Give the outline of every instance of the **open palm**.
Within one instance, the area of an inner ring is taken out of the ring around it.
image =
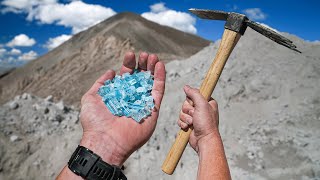
[[[101,153],[100,156],[113,154],[113,164],[120,165],[130,156],[130,154],[139,148],[148,141],[155,129],[159,113],[159,110],[165,88],[165,67],[163,63],[159,61],[157,55],[149,55],[146,53],[141,53],[139,57],[138,68],[141,71],[150,71],[154,76],[154,83],[152,91],[152,95],[155,103],[155,107],[151,115],[146,118],[140,123],[138,123],[132,119],[124,116],[121,117],[115,116],[109,111],[99,95],[97,93],[98,89],[102,86],[107,79],[113,79],[115,75],[114,70],[109,70],[96,81],[86,94],[82,97],[80,118],[83,129],[83,139],[90,139],[88,140],[84,140],[83,144],[89,148],[94,149],[95,152]],[[132,73],[136,66],[135,53],[127,52],[124,58],[123,64],[120,71],[120,75],[127,72]]]

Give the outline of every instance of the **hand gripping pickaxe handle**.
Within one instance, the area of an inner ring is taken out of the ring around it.
[[[220,45],[215,58],[208,71],[202,83],[200,88],[200,92],[205,99],[209,100],[214,89],[225,65],[232,51],[239,40],[242,34],[229,30],[230,29],[225,29]],[[192,131],[192,128],[188,128],[187,132],[181,129],[178,134],[175,141],[170,150],[162,166],[162,170],[167,174],[171,175],[174,171],[180,159],[189,140],[190,135]]]

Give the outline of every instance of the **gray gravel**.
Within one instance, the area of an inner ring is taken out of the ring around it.
[[[266,179],[320,179],[320,67],[320,44],[307,42],[288,34],[284,34],[294,41],[303,53],[299,54],[282,47],[250,30],[248,30],[237,46],[230,58],[220,79],[213,96],[219,102],[220,116],[220,129],[233,179],[247,180]],[[56,103],[52,102],[52,97],[43,99],[27,94],[16,97],[11,101],[0,107],[0,179],[52,179],[67,162],[71,154],[76,147],[81,137],[81,128],[79,124],[78,112],[61,102]],[[173,176],[164,175],[161,170],[162,163],[179,129],[176,122],[180,108],[185,97],[181,88],[186,84],[198,87],[217,50],[219,41],[187,59],[166,63],[167,73],[166,91],[160,114],[156,131],[146,145],[133,154],[126,163],[125,173],[129,179],[196,179],[198,159],[196,153],[188,146]]]

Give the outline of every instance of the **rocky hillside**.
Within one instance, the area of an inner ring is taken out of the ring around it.
[[[3,103],[18,94],[22,94],[22,92],[28,92],[40,96],[45,97],[50,94],[59,99],[64,99],[66,103],[77,105],[82,94],[91,86],[95,79],[108,69],[118,69],[122,62],[122,56],[126,51],[131,50],[138,52],[143,51],[159,54],[160,58],[167,62],[173,59],[179,59],[188,57],[197,52],[209,44],[209,41],[203,39],[197,36],[179,31],[175,29],[157,24],[147,20],[136,14],[130,13],[120,13],[98,24],[87,30],[75,35],[71,39],[47,54],[31,62],[22,68],[17,69],[0,79],[0,103]]]
[[[294,41],[303,53],[299,54],[276,44],[253,31],[248,30],[232,54],[219,81],[213,96],[219,103],[220,117],[220,132],[222,136],[233,179],[241,180],[290,179],[318,180],[320,176],[320,71],[320,44],[307,42],[288,34],[284,34]],[[51,97],[43,99],[31,95],[25,94],[14,99],[0,107],[0,179],[53,179],[65,164],[81,139],[81,128],[78,121],[78,112],[71,107],[64,106],[62,102],[53,103]],[[133,154],[125,164],[125,173],[129,179],[178,179],[194,180],[197,172],[198,158],[194,151],[188,146],[173,176],[168,176],[161,171],[161,166],[179,128],[176,123],[181,105],[185,97],[181,88],[186,84],[198,87],[219,46],[217,42],[189,58],[179,61],[173,61],[166,64],[167,72],[166,91],[161,108],[157,127],[153,135],[146,145]]]

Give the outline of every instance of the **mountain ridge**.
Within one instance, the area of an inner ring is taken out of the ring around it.
[[[0,79],[0,103],[3,103],[14,96],[21,93],[26,92],[32,93],[41,97],[47,96],[51,94],[60,99],[63,98],[70,104],[79,105],[80,98],[91,85],[105,70],[110,69],[118,70],[121,65],[123,56],[125,52],[130,50],[135,52],[144,51],[158,54],[161,60],[165,62],[175,59],[180,59],[189,57],[208,45],[210,42],[197,36],[177,30],[167,26],[160,25],[145,19],[139,15],[128,12],[124,12],[111,17],[86,30],[76,34],[70,39],[46,54],[27,64],[23,68],[18,68]],[[77,91],[75,93],[69,91]]]

